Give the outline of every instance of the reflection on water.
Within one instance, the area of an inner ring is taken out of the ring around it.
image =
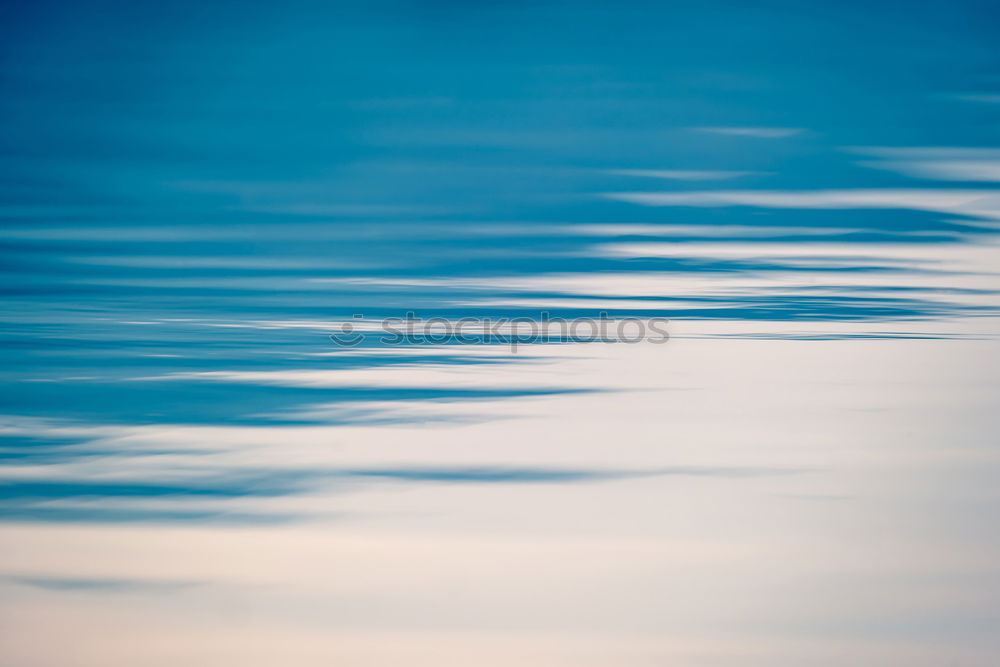
[[[1000,230],[995,11],[975,1],[921,8],[889,2],[737,7],[728,4],[450,3],[151,5],[49,2],[3,9],[0,193],[4,388],[0,440],[0,663],[47,666],[508,665],[992,665],[1000,606],[996,430]],[[329,339],[346,322],[375,323],[411,311],[424,318],[670,317],[670,343],[388,344],[373,335],[348,348]]]

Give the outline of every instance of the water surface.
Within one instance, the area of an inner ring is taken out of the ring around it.
[[[0,238],[3,402],[0,437],[0,662],[20,667],[521,665],[558,666],[993,665],[1000,645],[997,433],[1000,181],[997,13],[991,3],[558,3],[54,3],[4,6],[0,47]],[[496,341],[384,344],[377,322],[411,312],[422,318],[670,318],[667,344],[553,341],[512,347]],[[353,347],[330,340],[347,321],[365,336]]]

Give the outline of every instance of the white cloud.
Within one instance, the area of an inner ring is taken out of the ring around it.
[[[800,191],[758,190],[691,191],[685,192],[629,192],[604,194],[608,198],[648,206],[682,206],[705,207],[744,206],[767,208],[808,209],[902,209],[931,211],[976,217],[1000,222],[1000,191],[975,189],[846,189],[842,190],[804,190]]]
[[[214,382],[270,386],[313,388],[369,387],[402,388],[443,387],[469,389],[563,389],[569,385],[573,388],[599,388],[600,384],[582,378],[557,380],[552,372],[555,362],[540,361],[536,364],[520,366],[504,364],[491,365],[489,374],[484,374],[479,368],[448,364],[394,365],[357,370],[323,370],[311,368],[274,371],[224,371],[182,372],[138,379],[144,381],[168,381],[173,380]]]
[[[714,127],[702,127],[694,128],[696,131],[722,135],[737,136],[771,139],[784,138],[796,135],[803,132],[804,128],[776,127],[736,127],[716,126]]]
[[[965,94],[961,95],[955,95],[954,98],[959,100],[966,101],[993,104],[1000,104],[1000,94]]]
[[[851,149],[854,153],[880,158],[880,161],[860,162],[864,166],[891,171],[915,178],[938,180],[963,181],[1000,182],[1000,149],[991,148],[939,147],[930,148],[916,147],[908,148],[859,148]]]
[[[650,170],[626,169],[624,170],[610,170],[605,173],[614,175],[644,177],[688,181],[699,181],[724,180],[748,176],[765,174],[768,172],[709,170]]]

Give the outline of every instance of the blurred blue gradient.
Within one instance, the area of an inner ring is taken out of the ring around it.
[[[822,434],[842,428],[838,387],[852,386],[862,411],[885,412],[885,442],[903,443],[932,408],[905,392],[941,383],[927,395],[960,402],[926,432],[976,448],[993,442],[991,347],[969,347],[996,339],[1000,213],[1000,5],[994,2],[365,2],[4,2],[0,8],[0,237],[3,405],[0,432],[0,520],[7,544],[34,545],[16,530],[47,530],[73,544],[72,529],[117,526],[122,540],[148,540],[129,530],[243,530],[302,525],[317,535],[344,529],[363,512],[346,498],[419,487],[509,488],[503,504],[512,517],[535,505],[525,488],[555,486],[551,524],[572,532],[583,519],[557,499],[583,487],[640,484],[656,496],[676,477],[739,489],[767,477],[785,500],[806,497],[799,479],[833,464]],[[667,317],[679,327],[669,356],[583,345],[539,345],[517,356],[500,345],[335,348],[327,334],[360,313],[371,323],[409,311],[430,317]],[[840,636],[854,664],[947,664],[955,635],[969,651],[952,664],[985,665],[997,642],[986,630],[1000,608],[976,601],[961,633],[934,613],[897,628],[843,626],[848,612],[760,629],[771,641]],[[94,552],[38,572],[0,558],[1,584],[42,609],[62,609],[55,595],[189,595],[201,575],[163,582],[148,572],[104,572]],[[651,425],[615,411],[613,395],[632,393],[650,414],[705,391],[711,405],[728,405],[741,370],[711,366],[724,348],[776,356],[775,376],[730,417],[733,432],[682,431],[692,457],[655,445],[681,429],[668,417]],[[961,490],[995,487],[996,456],[901,454],[901,462],[962,470],[939,480],[938,522],[905,548],[935,550],[937,529],[997,510],[996,495]],[[852,497],[855,480],[901,526],[928,513],[927,496],[881,497],[883,462],[851,459],[829,474],[841,481],[815,497]],[[613,658],[595,664],[825,664],[812,654],[735,652],[735,661],[692,647],[693,658]],[[25,640],[11,642],[10,664],[141,664],[137,656],[85,649],[77,663]],[[721,452],[750,432],[757,443],[782,441],[790,428],[805,449],[790,457],[729,460]],[[451,495],[457,518],[439,531],[469,541],[490,528],[489,518],[471,519],[480,497]],[[760,425],[768,395],[808,398],[809,382],[833,393]],[[436,502],[386,505],[380,494],[372,515],[449,515]],[[996,553],[996,538],[969,526],[954,554]],[[923,658],[866,640],[912,641],[923,632],[942,639]],[[585,458],[574,416],[609,439],[595,460]],[[957,567],[950,573],[996,591],[996,570]],[[227,653],[212,665],[313,664],[308,657],[282,663]],[[507,447],[482,439],[494,422],[519,424]],[[686,633],[645,613],[631,632]],[[400,664],[361,645],[357,665]],[[422,530],[403,521],[381,524],[394,539]],[[733,527],[734,550],[762,545]],[[561,652],[540,665],[585,664]],[[926,588],[919,582],[903,585],[896,602]],[[924,368],[928,376],[904,381],[902,369]],[[436,449],[443,436],[469,448]],[[660,524],[635,518],[640,535]],[[269,581],[263,565],[245,577]],[[801,530],[789,523],[778,543]]]

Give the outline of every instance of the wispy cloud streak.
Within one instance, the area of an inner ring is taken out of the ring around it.
[[[740,190],[661,192],[630,192],[610,193],[603,195],[610,199],[648,206],[675,206],[708,207],[743,206],[761,208],[800,209],[903,209],[938,212],[1000,221],[1000,191],[980,189],[845,189],[841,190]]]

